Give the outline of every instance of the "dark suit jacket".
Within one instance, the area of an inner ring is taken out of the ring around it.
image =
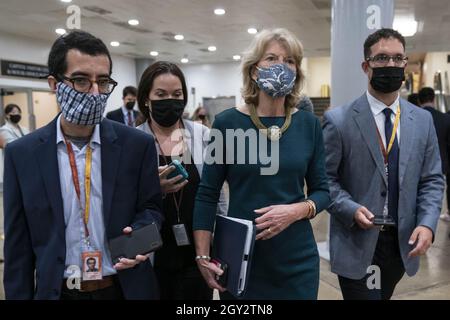
[[[431,113],[433,118],[433,122],[435,127],[438,140],[442,164],[442,169],[444,174],[447,174],[449,169],[450,140],[450,115],[440,112],[432,107],[426,106],[423,108]]]
[[[58,168],[55,119],[48,125],[22,138],[7,145],[5,152],[4,191],[4,227],[5,231],[4,254],[5,259],[4,272],[4,286],[7,299],[59,299],[63,282],[66,252],[64,215]],[[152,138],[148,135],[104,118],[100,126],[103,200],[103,212],[105,224],[105,232],[108,239],[121,235],[124,227],[129,226],[136,229],[155,221],[160,227],[162,222],[161,207],[161,193],[158,174],[155,144]],[[156,281],[150,261],[146,261],[131,269],[117,272],[126,299],[149,299],[158,298]]]
[[[107,113],[106,118],[107,118],[114,121],[122,123],[127,125],[127,123],[125,123],[123,112],[121,108],[114,110]],[[135,110],[133,110],[134,119],[137,119],[139,112]]]

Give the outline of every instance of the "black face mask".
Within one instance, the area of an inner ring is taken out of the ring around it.
[[[378,67],[376,68],[372,68],[373,72],[371,81],[369,82],[374,90],[384,93],[390,93],[399,90],[402,84],[405,79],[404,72],[404,67]]]
[[[170,127],[174,125],[182,116],[185,108],[184,100],[174,99],[166,99],[162,100],[151,100],[151,110],[152,118],[160,125],[164,127]]]
[[[11,122],[15,124],[19,123],[21,119],[21,115],[19,114],[15,114],[13,115],[9,115],[9,118]]]
[[[126,103],[125,106],[127,110],[132,110],[134,108],[135,102],[136,101],[130,101]]]

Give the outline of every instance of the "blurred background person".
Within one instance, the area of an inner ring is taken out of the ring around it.
[[[420,106],[419,98],[419,94],[417,93],[412,93],[410,94],[409,94],[407,98],[408,102],[409,102],[415,105],[416,106]]]
[[[180,300],[211,300],[213,292],[204,282],[195,262],[195,250],[192,232],[192,224],[194,203],[203,168],[203,150],[208,142],[202,139],[209,136],[209,129],[201,124],[182,118],[187,102],[188,94],[184,75],[177,65],[169,62],[160,61],[153,64],[144,71],[139,84],[138,93],[138,106],[146,121],[137,128],[154,137],[159,157],[160,182],[163,195],[163,213],[165,217],[161,233],[164,245],[160,250],[156,251],[154,258],[154,265],[161,291],[161,299]],[[189,175],[188,180],[182,180],[181,174],[171,178],[167,176],[175,170],[174,166],[168,166],[173,160],[178,158]],[[222,214],[227,212],[225,197],[222,193],[219,209]],[[181,239],[174,230],[184,232],[187,239]]]
[[[206,109],[200,105],[199,106],[196,110],[195,110],[193,115],[192,118],[193,121],[198,122],[204,125],[209,128],[211,127],[210,122],[208,118],[208,113]]]
[[[310,221],[317,214],[328,206],[330,198],[325,170],[324,149],[320,122],[312,113],[297,109],[304,76],[301,70],[303,51],[300,41],[286,29],[262,30],[255,38],[242,60],[243,88],[242,93],[245,105],[224,111],[216,116],[212,130],[220,130],[224,140],[229,130],[260,133],[257,144],[268,144],[272,151],[271,158],[279,150],[278,172],[271,175],[262,175],[260,169],[264,167],[259,158],[257,164],[241,163],[237,158],[236,152],[227,148],[232,141],[227,141],[223,146],[227,161],[205,165],[203,176],[197,195],[194,212],[194,230],[199,268],[210,287],[218,289],[222,299],[234,299],[216,282],[215,275],[222,273],[210,260],[210,247],[220,189],[225,181],[229,183],[230,197],[228,216],[254,221],[257,231],[247,289],[242,299],[317,299],[319,280],[319,256]],[[239,153],[245,152],[245,159],[249,159],[252,154],[251,143],[242,143],[236,146]],[[305,180],[308,187],[308,197],[303,193]],[[231,164],[228,158],[231,153],[234,157]]]
[[[302,95],[299,103],[297,106],[298,109],[308,111],[314,113],[314,106],[311,100],[308,96],[304,95]]]
[[[4,110],[6,123],[0,128],[0,147],[3,148],[9,143],[15,140],[20,138],[29,133],[28,129],[19,125],[22,115],[21,117],[22,112],[19,106],[15,104],[8,104]]]
[[[134,109],[136,103],[137,89],[132,86],[128,86],[123,89],[123,105],[119,108],[115,110],[111,111],[107,113],[106,118],[114,121],[119,122],[131,127],[135,127],[139,121],[139,112]]]

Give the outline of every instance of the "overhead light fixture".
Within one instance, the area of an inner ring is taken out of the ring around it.
[[[72,2],[72,0],[61,0],[61,2],[68,3]]]
[[[139,21],[136,19],[130,19],[128,22],[128,24],[134,26],[139,25]]]
[[[150,55],[155,57],[159,55],[160,54],[156,51],[152,51],[151,50]]]
[[[241,56],[239,55],[233,55],[233,60],[236,60],[237,61],[241,59]]]
[[[250,28],[247,30],[249,34],[256,34],[258,32],[257,29],[252,27],[253,28]]]
[[[218,49],[214,46],[209,46],[208,49],[208,51],[213,52],[217,50]]]
[[[218,8],[214,10],[214,14],[219,15],[224,15],[226,11],[222,8]]]
[[[66,30],[62,28],[58,28],[54,31],[59,35],[64,35],[66,32]]]
[[[116,41],[112,41],[111,43],[110,41],[110,45],[114,47],[116,47],[120,46],[120,42]]]
[[[418,23],[414,18],[413,16],[397,16],[394,18],[393,25],[393,29],[397,31],[403,35],[405,37],[410,37],[415,35],[418,29]]]
[[[174,39],[180,41],[184,39],[184,36],[180,34],[178,34],[174,36]]]
[[[181,62],[181,63],[185,64],[189,62],[189,59],[186,57],[185,57],[180,60]]]

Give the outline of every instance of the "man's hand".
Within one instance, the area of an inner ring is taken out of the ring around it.
[[[134,258],[136,259],[131,259],[121,258],[119,262],[114,265],[114,268],[118,271],[127,269],[135,267],[137,265],[142,262],[146,261],[149,257],[149,255],[138,255]],[[124,234],[128,234],[132,232],[132,228],[131,227],[127,227],[123,229]]]
[[[373,223],[374,215],[374,214],[369,211],[366,207],[362,206],[361,207],[357,209],[354,215],[354,219],[356,223],[357,223],[359,227],[366,230],[374,227]]]
[[[415,245],[414,249],[409,252],[408,257],[414,257],[422,255],[424,255],[430,247],[432,243],[433,236],[433,232],[428,228],[423,226],[420,226],[416,227],[411,236],[409,241],[409,245]]]

